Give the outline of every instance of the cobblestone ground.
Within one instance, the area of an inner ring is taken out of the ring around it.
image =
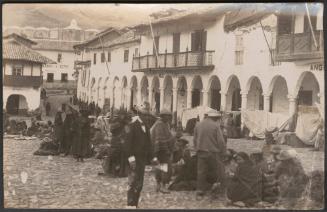
[[[126,203],[127,178],[112,178],[96,175],[102,170],[100,161],[93,158],[88,159],[83,163],[78,163],[71,157],[49,156],[34,156],[33,152],[39,148],[40,140],[24,140],[4,139],[4,200],[6,208],[85,208],[89,209],[124,208]],[[190,209],[205,208],[211,209],[216,208],[231,208],[231,206],[224,205],[219,199],[213,200],[209,196],[200,201],[195,200],[195,192],[172,192],[169,194],[159,194],[154,191],[155,185],[154,179],[151,173],[147,172],[145,178],[144,187],[141,195],[140,208],[173,208],[177,209],[182,208]],[[296,149],[307,173],[313,169],[318,169],[323,170],[324,156],[322,152],[312,152],[307,149]],[[255,147],[261,147],[263,141],[230,140],[228,146],[233,148],[238,151],[250,152]]]

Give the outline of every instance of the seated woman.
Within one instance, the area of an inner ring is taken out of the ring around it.
[[[240,201],[244,203],[247,206],[253,206],[255,203],[260,201],[261,199],[262,180],[260,176],[259,170],[255,168],[255,167],[247,154],[243,152],[238,152],[235,159],[237,164],[237,167],[235,172],[227,187],[227,196],[232,202],[232,203]]]

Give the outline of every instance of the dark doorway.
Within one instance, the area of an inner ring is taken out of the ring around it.
[[[221,98],[220,90],[218,89],[211,89],[211,103],[210,107],[219,111],[220,110]]]
[[[134,95],[134,90],[131,90],[131,95],[130,108],[134,108],[134,101],[133,103],[134,97],[133,99]]]
[[[7,102],[6,109],[8,113],[14,115],[18,115],[19,111],[19,95],[11,95],[10,97],[9,95]]]
[[[192,91],[192,108],[196,107],[200,105],[200,90],[198,89],[196,89]]]
[[[312,106],[312,94],[313,92],[309,90],[302,90],[300,91],[299,92],[298,99],[299,105],[301,105]]]
[[[240,90],[241,89],[237,88],[233,91],[232,100],[232,109],[230,110],[235,111],[240,111],[241,105],[241,97]]]
[[[159,113],[160,111],[160,93],[159,92],[155,92],[155,105],[156,113]]]

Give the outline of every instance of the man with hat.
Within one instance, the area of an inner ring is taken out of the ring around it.
[[[194,132],[194,146],[197,152],[197,156],[198,160],[197,165],[197,196],[203,196],[207,190],[206,181],[209,175],[209,170],[212,171],[216,178],[220,181],[224,193],[225,190],[225,173],[224,166],[222,162],[222,158],[224,155],[226,150],[226,146],[221,129],[217,121],[220,115],[217,111],[213,109],[207,112],[207,118],[204,118],[201,122],[196,125]]]
[[[157,183],[157,192],[165,193],[169,193],[166,187],[170,180],[171,174],[171,164],[173,148],[175,142],[175,138],[170,131],[169,123],[172,117],[171,113],[167,110],[163,109],[160,113],[160,117],[154,124],[150,130],[151,138],[154,148],[154,162],[159,163],[159,168],[157,168],[155,172],[155,176]]]

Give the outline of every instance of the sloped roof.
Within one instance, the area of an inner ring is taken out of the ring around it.
[[[3,36],[3,39],[11,39],[11,38],[15,40],[22,41],[25,43],[29,44],[30,45],[35,45],[38,43],[36,42],[31,40],[23,36],[19,35],[15,33],[13,33]]]
[[[53,40],[43,40],[39,39],[41,40],[35,40],[37,43],[37,45],[33,46],[33,49],[42,50],[48,50],[65,51],[74,51],[74,45],[80,44],[82,42],[76,41],[71,41]]]
[[[28,61],[32,62],[45,64],[46,63],[53,63],[51,64],[57,63],[52,60],[29,48],[25,46],[11,43],[4,43],[3,46],[3,59],[14,60],[19,60]]]
[[[140,41],[140,36],[135,35],[134,31],[132,30],[130,30],[128,31],[117,38],[113,40],[103,44],[104,47],[112,47],[117,45],[131,42],[135,42]]]

